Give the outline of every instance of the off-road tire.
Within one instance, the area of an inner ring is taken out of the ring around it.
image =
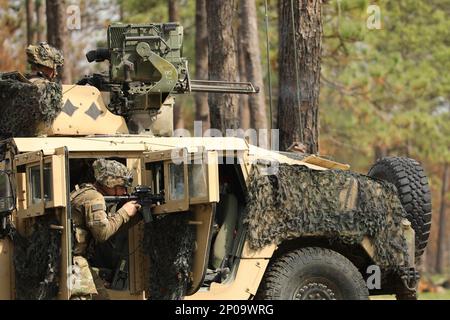
[[[377,161],[369,171],[368,175],[372,177],[390,182],[396,186],[401,203],[407,214],[407,219],[410,221],[415,232],[415,255],[417,259],[422,255],[427,245],[430,232],[431,222],[431,195],[428,180],[420,163],[413,159],[402,157],[387,157]]]
[[[344,256],[332,250],[318,247],[308,247],[289,252],[281,256],[269,264],[255,299],[277,300],[367,300],[369,295],[368,289],[364,280],[361,274],[355,266]]]

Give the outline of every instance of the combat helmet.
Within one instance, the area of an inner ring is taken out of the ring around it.
[[[57,49],[51,46],[47,42],[42,42],[38,45],[29,45],[26,50],[27,57],[30,64],[40,65],[56,70],[57,67],[64,65],[64,58],[61,52]]]
[[[131,171],[124,165],[114,160],[99,159],[93,162],[93,167],[94,175],[97,182],[107,187],[112,188],[117,187],[115,186],[130,187],[133,180]]]

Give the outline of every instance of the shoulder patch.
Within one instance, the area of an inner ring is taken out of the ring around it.
[[[105,210],[104,205],[103,203],[93,203],[91,206],[91,211],[93,212],[103,210]]]

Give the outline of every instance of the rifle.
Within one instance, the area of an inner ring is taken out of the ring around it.
[[[104,198],[106,203],[124,203],[130,201],[136,201],[141,207],[140,212],[142,213],[145,223],[153,221],[151,209],[154,204],[160,204],[165,202],[163,191],[159,194],[154,194],[151,188],[147,186],[136,186],[133,191],[130,195],[118,196],[104,196]]]

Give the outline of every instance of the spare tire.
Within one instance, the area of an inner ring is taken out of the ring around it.
[[[431,221],[431,195],[428,180],[420,163],[413,159],[402,157],[386,157],[377,161],[369,171],[368,175],[372,177],[390,182],[396,186],[400,200],[407,214],[407,219],[410,221],[415,232],[415,255],[417,259],[422,255],[426,247],[430,233]]]

